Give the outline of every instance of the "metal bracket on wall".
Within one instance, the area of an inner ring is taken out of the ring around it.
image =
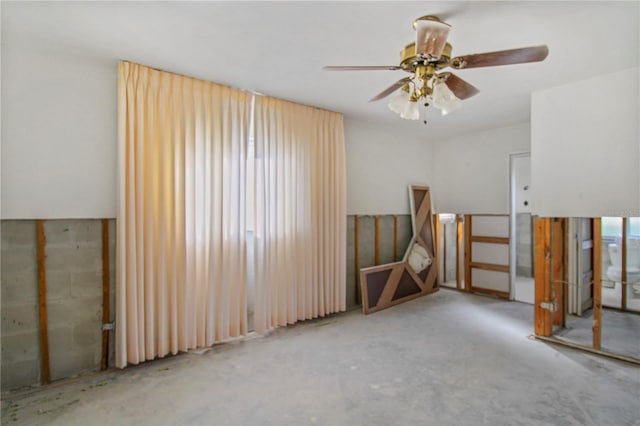
[[[556,312],[558,307],[557,302],[553,301],[551,302],[541,302],[539,306],[541,307],[539,308],[545,309],[551,312]]]

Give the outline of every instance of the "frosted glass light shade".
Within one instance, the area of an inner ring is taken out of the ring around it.
[[[409,101],[409,94],[402,89],[398,94],[391,99],[388,104],[389,109],[396,113],[401,114],[406,108]]]
[[[434,85],[432,96],[433,105],[441,110],[443,116],[448,114],[460,108],[461,108],[462,104],[461,100],[455,96],[455,95],[448,87],[444,82],[439,82]]]
[[[420,116],[419,110],[419,106],[418,102],[414,101],[409,101],[404,111],[400,114],[401,118],[411,120],[419,120]]]
[[[450,25],[440,21],[431,19],[422,19],[415,21],[416,37],[416,55],[433,59],[439,59],[445,46],[450,29]]]

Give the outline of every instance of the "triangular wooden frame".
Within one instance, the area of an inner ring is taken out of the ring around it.
[[[406,250],[402,261],[360,269],[362,290],[362,307],[365,314],[372,313],[434,292],[439,289],[437,281],[437,260],[435,251],[434,234],[429,187],[425,186],[410,185],[409,190],[413,236]],[[416,273],[410,265],[408,260],[411,249],[415,243],[425,248],[432,262],[421,274]],[[414,284],[419,290],[399,298],[393,298],[398,288],[402,284],[406,285]],[[387,276],[386,280],[380,281],[381,276]],[[400,281],[408,279],[412,281],[405,283]],[[379,273],[389,271],[388,275]],[[373,299],[379,294],[378,300]]]

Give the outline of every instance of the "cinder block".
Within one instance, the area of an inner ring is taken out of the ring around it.
[[[2,306],[2,316],[1,328],[3,336],[28,332],[37,332],[38,328],[38,315],[37,306],[32,304],[25,305],[18,305]]]
[[[93,298],[74,299],[70,299],[66,301],[54,301],[49,304],[48,311],[49,323],[51,327],[55,326],[72,325],[78,324],[89,321],[101,321],[102,311],[102,297],[91,297]]]
[[[102,292],[102,270],[94,270],[92,271],[75,271],[71,273],[70,297],[74,298],[91,298],[101,296]]]
[[[70,351],[68,352],[51,354],[50,360],[51,372],[51,376],[52,380],[56,380],[65,378],[74,377],[79,375],[97,371],[99,370],[100,358],[100,354],[95,354],[94,352],[80,351]]]
[[[393,250],[394,244],[394,228],[393,215],[380,216],[379,223],[379,248],[380,264],[385,264],[394,262]]]
[[[39,361],[35,359],[26,360],[19,360],[15,362],[9,362],[3,358],[1,369],[1,380],[2,391],[14,390],[40,383],[40,365]]]
[[[36,359],[39,357],[39,336],[37,331],[31,331],[22,333],[7,335],[3,335],[1,339],[2,347],[2,364],[9,363],[14,363],[25,360]]]
[[[66,325],[64,326],[50,326],[48,331],[49,343],[49,348],[50,354],[64,353],[69,352],[73,350],[73,326]]]
[[[92,322],[88,322],[76,325],[73,329],[73,337],[74,347],[81,348],[101,345],[101,322],[94,321]]]
[[[101,269],[102,261],[101,251],[99,247],[83,247],[79,245],[70,246],[64,246],[53,247],[47,246],[46,251],[46,267],[47,271],[64,270],[92,270]]]
[[[26,273],[26,272],[20,275],[16,274],[9,280],[2,279],[2,310],[6,306],[17,304],[37,304],[37,289],[36,274]]]
[[[46,276],[47,302],[58,301],[63,301],[69,299],[70,295],[70,287],[71,275],[69,270],[63,269],[57,270],[48,270]]]
[[[26,246],[35,248],[36,244],[36,232],[35,221],[31,220],[3,220],[1,225],[2,251],[9,247],[13,248]]]
[[[48,247],[54,247],[74,245],[79,245],[84,247],[89,246],[101,246],[101,221],[93,219],[83,219],[81,220],[48,220],[44,222],[45,235]]]
[[[31,270],[35,271],[37,267],[36,258],[37,260],[35,247],[20,247],[17,246],[11,247],[2,250],[2,275],[4,280],[5,276],[9,277],[14,273],[21,271]]]

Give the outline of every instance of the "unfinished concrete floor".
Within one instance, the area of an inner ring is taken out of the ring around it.
[[[603,350],[640,359],[640,315],[636,313],[618,311],[613,309],[603,308],[601,322],[601,346]],[[584,346],[591,347],[593,340],[593,310],[590,309],[580,317],[573,315],[567,315],[566,328],[554,327],[554,336],[564,340]]]
[[[159,425],[163,424],[296,425],[330,424],[335,425],[415,425],[419,424],[452,425],[547,424],[640,425],[640,367],[529,339],[532,325],[532,306],[444,290],[434,294],[367,316],[355,311],[278,330],[269,335],[215,347],[204,354],[185,354],[26,396],[2,401],[2,423],[7,425],[38,424]]]

